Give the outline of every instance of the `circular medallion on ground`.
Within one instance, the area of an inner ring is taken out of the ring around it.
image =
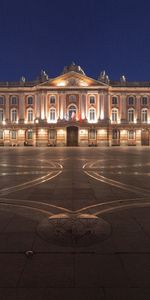
[[[108,238],[111,233],[111,225],[104,220],[93,215],[87,214],[74,215],[66,214],[58,214],[45,219],[39,224],[38,229],[38,233],[40,237],[54,244],[58,244],[64,246],[72,246],[81,247],[90,245],[94,243],[97,243],[104,240]]]

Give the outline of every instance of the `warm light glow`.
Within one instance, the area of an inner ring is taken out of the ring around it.
[[[98,134],[101,135],[107,134],[107,130],[103,129],[99,129],[101,130],[98,130]]]
[[[19,134],[24,134],[24,130],[20,129],[19,132]]]
[[[56,124],[57,122],[57,120],[52,120],[48,119],[47,122],[48,123]]]
[[[6,125],[6,121],[4,119],[2,123],[4,124],[2,125]]]
[[[7,136],[9,134],[9,130],[4,130],[4,132]]]
[[[66,86],[66,82],[65,81],[61,81],[57,83],[58,88],[60,86],[61,87]]]
[[[64,134],[64,130],[62,129],[60,129],[57,131],[58,135],[63,135]]]
[[[35,123],[38,124],[39,122],[38,118],[37,120],[36,118]]]
[[[39,130],[40,135],[41,134],[42,135],[46,133],[46,130],[42,128]]]
[[[44,120],[45,119],[44,116],[44,110],[42,110],[41,115],[41,119]]]
[[[88,117],[88,123],[93,124],[97,123],[97,119],[93,120],[90,120]]]
[[[104,111],[101,111],[100,118],[102,121],[104,118]]]
[[[127,130],[121,130],[121,132],[123,135],[127,134]]]
[[[81,115],[82,115],[82,120],[85,119],[85,115],[83,111]]]
[[[85,82],[83,81],[80,81],[80,86],[87,86],[89,85]]]
[[[60,113],[60,119],[63,120],[63,110],[61,108]]]
[[[88,130],[86,129],[80,129],[80,135],[87,135],[88,134]]]

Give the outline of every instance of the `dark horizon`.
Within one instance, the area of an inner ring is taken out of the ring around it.
[[[73,2],[66,0],[62,1],[58,0],[52,2],[47,0],[43,0],[41,4],[34,0],[31,2],[28,0],[15,0],[11,2],[8,0],[0,0],[0,39],[1,43],[0,62],[0,81],[19,81],[20,77],[24,76],[29,80],[35,80],[39,75],[42,68],[48,73],[49,77],[57,77],[62,71],[65,65],[69,65],[72,61],[81,66],[87,75],[96,79],[102,70],[106,70],[111,80],[119,80],[121,75],[125,75],[128,81],[150,81],[150,66],[149,62],[150,42],[150,36],[149,32],[150,22],[149,18],[150,4],[148,0],[140,1],[132,1],[127,0],[124,2],[108,0],[102,2],[98,0],[85,0]]]

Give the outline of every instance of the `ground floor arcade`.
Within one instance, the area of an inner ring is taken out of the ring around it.
[[[133,126],[126,126],[122,127],[116,126],[107,126],[99,127],[94,125],[86,126],[78,126],[75,124],[69,124],[71,125],[61,127],[53,125],[49,126],[30,126],[26,127],[12,126],[9,128],[0,128],[0,145],[3,146],[53,146],[109,146],[142,145],[146,146],[150,145],[150,128],[145,126],[141,128]]]

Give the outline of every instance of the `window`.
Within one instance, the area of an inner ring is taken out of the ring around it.
[[[3,139],[3,130],[0,130],[0,139]]]
[[[28,130],[27,133],[27,139],[32,139],[33,135],[33,131],[32,130]]]
[[[4,105],[4,97],[2,96],[0,96],[0,105]]]
[[[94,129],[90,129],[89,132],[89,139],[96,139],[96,130]]]
[[[70,95],[69,98],[70,103],[72,101],[76,101],[76,95]]]
[[[17,97],[16,96],[12,96],[11,101],[12,106],[13,105],[17,105]]]
[[[113,110],[112,108],[112,122],[117,122],[118,116],[118,111],[115,107]]]
[[[142,105],[147,105],[148,102],[147,99],[148,101],[147,97],[142,97]]]
[[[4,114],[2,109],[0,109],[0,122],[4,121],[3,120]]]
[[[148,119],[148,113],[147,109],[142,109],[141,114],[141,121],[146,123]]]
[[[95,121],[96,114],[95,113],[95,109],[90,109],[89,112],[89,118],[90,122],[93,121]]]
[[[28,122],[32,122],[33,120],[33,110],[32,109],[28,109],[27,114],[27,116]]]
[[[28,105],[33,105],[33,97],[29,96],[31,97],[28,97],[27,102]]]
[[[90,96],[90,104],[95,104],[95,97],[94,96]]]
[[[129,109],[128,112],[128,121],[130,122],[134,122],[134,109]]]
[[[50,96],[50,104],[55,104],[56,100],[55,96]]]
[[[11,112],[11,120],[12,122],[16,122],[17,120],[17,110],[16,109],[12,109]]]
[[[128,104],[130,105],[134,105],[134,97],[129,97],[128,100]]]
[[[53,107],[51,110],[50,108],[50,120],[51,122],[55,122],[56,118],[56,111]]]
[[[56,130],[54,129],[50,129],[49,132],[49,139],[51,140],[52,139],[56,139]]]
[[[69,119],[75,119],[76,117],[76,106],[75,105],[71,105],[69,108]]]
[[[16,131],[14,130],[12,131],[11,132],[11,139],[16,139],[17,137]]]
[[[112,105],[117,105],[118,104],[118,100],[117,97],[112,97]]]
[[[113,140],[120,139],[120,131],[116,129],[113,129],[112,132],[112,138]]]
[[[131,140],[135,139],[135,131],[133,130],[129,130],[128,133],[128,139]]]

